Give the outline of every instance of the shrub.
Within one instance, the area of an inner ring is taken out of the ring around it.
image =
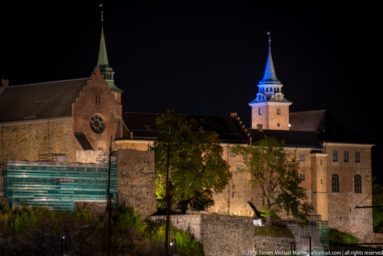
[[[256,236],[261,236],[280,237],[293,237],[293,236],[288,228],[284,226],[266,226],[262,227],[254,227],[254,232]]]
[[[329,236],[329,242],[335,244],[356,244],[358,243],[358,239],[355,237],[349,234],[342,232],[339,231],[335,229],[330,229]]]

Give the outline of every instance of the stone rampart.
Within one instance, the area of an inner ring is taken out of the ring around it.
[[[254,227],[252,222],[252,218],[248,217],[221,215],[212,214],[200,215],[196,214],[194,215],[171,215],[170,220],[172,225],[181,230],[190,232],[194,237],[198,241],[203,245],[204,255],[209,256],[254,255],[258,251],[268,252],[281,251],[290,251],[291,245],[295,238],[281,237],[254,236]],[[165,221],[165,216],[153,216],[149,219],[156,222]]]

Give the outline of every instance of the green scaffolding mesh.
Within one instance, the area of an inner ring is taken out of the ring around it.
[[[66,210],[73,211],[75,202],[86,202],[107,203],[107,197],[108,165],[86,164],[81,164],[63,165],[54,163],[38,162],[10,161],[5,164],[3,172],[4,186],[4,194],[11,206],[24,204],[29,205],[50,207],[55,210]],[[118,170],[116,162],[111,162],[111,185],[110,190],[112,194],[112,204],[116,201],[118,189]]]

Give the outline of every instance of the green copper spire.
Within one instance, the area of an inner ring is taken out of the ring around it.
[[[99,6],[101,9],[101,24],[102,22],[101,29],[101,34],[99,51],[97,65],[100,69],[100,73],[104,75],[104,79],[107,83],[109,88],[113,91],[119,92],[123,91],[117,87],[114,82],[114,72],[112,68],[109,64],[106,47],[104,32],[103,23],[104,19],[103,14],[103,7],[102,2]]]
[[[100,45],[98,57],[97,65],[101,67],[102,66],[109,66],[108,58],[107,53],[105,41],[103,25],[102,27],[101,34]]]

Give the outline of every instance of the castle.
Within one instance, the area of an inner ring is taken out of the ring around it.
[[[2,80],[0,91],[0,160],[3,164],[3,174],[0,178],[0,194],[5,200],[12,201],[17,194],[11,191],[11,179],[8,170],[22,165],[25,178],[37,166],[42,166],[39,171],[44,172],[45,168],[57,168],[57,166],[92,168],[105,165],[110,146],[117,152],[118,184],[118,196],[120,200],[134,206],[146,215],[156,212],[154,186],[154,165],[153,154],[149,150],[156,136],[155,119],[161,114],[151,113],[126,112],[122,109],[121,98],[122,90],[118,88],[114,82],[114,72],[108,61],[104,34],[102,28],[97,66],[90,77],[41,83],[10,86],[7,80]],[[223,157],[228,163],[233,176],[224,191],[214,196],[215,204],[207,211],[225,215],[253,216],[254,213],[248,202],[260,205],[260,192],[255,185],[250,183],[251,175],[237,171],[243,166],[242,159],[231,151],[232,147],[239,144],[254,143],[266,135],[285,141],[284,149],[299,160],[302,185],[307,190],[307,198],[314,208],[314,214],[320,221],[328,221],[328,226],[353,235],[364,241],[372,241],[372,211],[368,208],[356,208],[372,204],[371,149],[374,145],[360,138],[337,121],[325,110],[294,112],[290,113],[289,107],[292,103],[285,98],[282,90],[283,84],[277,79],[271,52],[271,41],[269,37],[268,56],[264,76],[258,84],[258,92],[254,100],[249,103],[251,110],[251,127],[247,129],[236,113],[229,116],[191,116],[206,129],[212,130],[218,133],[224,149]],[[62,187],[66,180],[55,178],[55,182],[52,186]],[[36,200],[32,196],[31,203],[40,204],[42,199]],[[106,196],[94,200],[105,203]],[[83,197],[81,201],[87,201],[87,197]],[[56,164],[43,164],[50,162]]]

